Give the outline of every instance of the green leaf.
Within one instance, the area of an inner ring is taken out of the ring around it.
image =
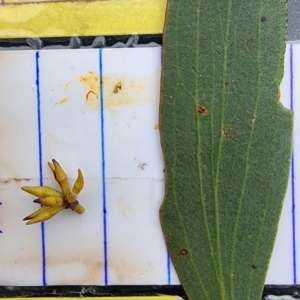
[[[291,153],[292,113],[280,104],[278,92],[283,73],[286,21],[286,0],[169,0],[165,27],[160,118],[161,137],[166,169],[166,195],[160,211],[161,222],[167,245],[180,280],[190,300],[250,300],[261,299],[262,292],[273,247],[288,180]]]

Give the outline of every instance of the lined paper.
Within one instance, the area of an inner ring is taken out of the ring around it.
[[[161,63],[161,48],[151,48],[23,51],[0,52],[0,228],[0,266],[0,285],[59,285],[180,284],[166,249],[159,221],[159,207],[164,195],[164,167],[159,138],[158,115]],[[266,283],[271,284],[288,284],[299,283],[300,274],[299,263],[300,241],[299,236],[297,173],[299,167],[297,130],[300,124],[295,113],[295,130],[293,160],[289,185],[285,200],[277,238]],[[85,178],[85,186],[78,199],[87,211],[81,216],[69,210],[64,211],[42,225],[25,226],[22,218],[39,208],[32,201],[35,197],[20,191],[22,185],[47,185],[54,188],[58,187],[47,164],[53,158],[58,160],[67,173],[72,185],[77,175],[77,168],[81,168]],[[300,49],[299,45],[287,45],[284,79],[281,86],[281,99],[283,104],[297,112],[300,108],[297,100],[300,93],[299,81]]]

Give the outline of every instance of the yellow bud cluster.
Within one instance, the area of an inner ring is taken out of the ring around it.
[[[67,175],[66,174],[58,162],[54,159],[50,162],[48,164],[53,173],[56,180],[61,188],[61,192],[46,186],[35,186],[31,187],[27,186],[22,187],[22,190],[38,197],[39,197],[32,202],[43,205],[40,209],[24,218],[23,220],[28,222],[25,224],[28,225],[48,220],[64,209],[71,209],[81,215],[85,211],[84,207],[80,205],[77,199],[78,194],[80,193],[84,185],[84,179],[82,173],[80,169],[78,169],[78,175],[71,192]]]

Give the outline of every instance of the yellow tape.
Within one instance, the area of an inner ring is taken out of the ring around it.
[[[167,0],[104,0],[65,2],[51,2],[56,0],[0,0],[3,3],[0,6],[0,38],[51,37],[76,36],[122,35],[139,34],[157,34],[162,33],[165,16],[165,12]]]
[[[90,298],[88,297],[83,299],[87,300],[178,300],[179,298],[175,296],[157,296],[139,297],[135,297],[132,296],[128,297],[96,297]],[[79,298],[71,297],[59,297],[59,300],[75,300]],[[38,299],[45,300],[52,300],[55,298],[43,297],[35,297],[34,300],[40,300]],[[27,300],[31,298],[5,298],[8,300],[14,299],[15,300]]]

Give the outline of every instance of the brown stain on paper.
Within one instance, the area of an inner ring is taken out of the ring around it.
[[[145,93],[146,89],[149,84],[148,78],[126,78],[119,79],[121,78],[104,77],[103,81],[106,87],[111,85],[111,92],[106,94],[104,105],[105,108],[128,106],[137,105],[142,103],[146,101],[146,97]]]
[[[67,102],[69,100],[66,98],[64,98],[60,100],[58,104],[63,104]]]
[[[7,184],[11,182],[14,182],[18,183],[23,181],[27,181],[27,182],[33,179],[29,178],[9,178],[7,179],[0,179],[0,184]]]
[[[157,76],[156,71],[154,73],[148,76],[139,78],[126,77],[120,78],[109,76],[103,76],[102,80],[103,84],[104,102],[104,108],[114,108],[118,107],[127,106],[137,105],[143,103],[149,99],[147,94],[147,90],[153,81],[153,76]],[[79,81],[85,85],[86,89],[85,98],[85,102],[89,107],[99,109],[101,102],[100,95],[101,91],[100,80],[100,75],[90,70],[87,74],[80,76]],[[72,83],[68,82],[64,87],[68,86]]]
[[[10,174],[9,178],[3,179],[2,180],[2,184],[5,184],[10,182],[13,181],[16,183],[18,183],[25,180],[25,181],[27,180],[28,181],[32,179],[33,178],[24,178],[21,176],[19,174],[15,168],[9,162],[1,161],[0,162],[0,168],[1,170],[5,170],[6,172],[10,173]]]
[[[80,77],[80,82],[84,84],[88,89],[85,96],[86,104],[93,108],[100,108],[100,96],[99,98],[100,90],[100,76],[92,71],[89,71],[87,75],[83,76]]]
[[[71,83],[72,82],[68,82],[68,83],[64,85],[64,89],[65,91],[70,87]]]
[[[133,282],[139,281],[140,276],[145,274],[146,278],[155,271],[151,263],[141,255],[143,249],[141,248],[130,247],[130,245],[126,245],[120,244],[120,247],[114,247],[110,252],[110,259],[108,263],[108,271],[111,277],[114,284],[129,284]],[[141,280],[141,282],[145,283],[145,280]]]
[[[114,86],[113,93],[116,94],[120,91],[121,91],[122,87],[122,82],[120,81]]]
[[[120,196],[116,199],[116,205],[123,217],[127,218],[128,217],[132,214],[134,213],[131,207],[128,203],[124,197]]]
[[[58,273],[59,271],[59,276],[55,280],[63,281],[63,285],[83,285],[92,285],[99,284],[101,281],[102,275],[104,271],[104,263],[101,259],[101,257],[99,254],[99,249],[95,249],[88,253],[84,252],[82,254],[79,250],[75,251],[71,247],[69,253],[60,253],[60,255],[48,254],[49,256],[47,259],[47,269]],[[28,270],[37,269],[40,264],[40,258],[31,255],[26,255],[28,252],[28,247],[24,245],[24,256],[17,260],[17,268],[19,269]],[[68,275],[70,271],[69,270],[75,268],[81,271],[78,275],[76,273],[76,278]]]
[[[100,255],[101,251],[97,246],[90,246],[92,241],[90,238],[86,243],[86,247],[77,249],[65,249],[63,253],[56,254],[54,253],[49,254],[47,261],[47,268],[52,272],[59,273],[59,276],[55,280],[63,281],[63,285],[95,285],[101,283],[104,270],[104,262]],[[150,272],[150,266],[147,266],[139,251],[120,244],[121,247],[114,247],[110,252],[110,256],[111,258],[108,263],[108,271],[114,279],[114,283],[119,284],[128,284],[133,281],[136,281],[140,273],[142,272],[146,274]],[[40,259],[29,252],[28,256],[28,246],[24,246],[24,256],[17,260],[17,268],[26,270],[31,269],[37,270],[40,263]],[[81,271],[74,279],[73,275],[69,276],[70,269],[76,269]],[[8,284],[4,280],[3,284]],[[89,253],[85,251],[89,249]],[[9,266],[11,269],[11,264]]]
[[[86,255],[86,253],[80,254],[80,251],[76,251],[73,255],[68,256],[66,255],[62,255],[61,258],[53,257],[53,259],[49,258],[48,261],[49,268],[53,268],[54,270],[57,266],[59,270],[63,270],[59,272],[62,273],[60,276],[68,279],[68,270],[69,268],[73,269],[76,265],[78,270],[82,270],[79,275],[76,279],[72,278],[65,280],[64,278],[64,284],[76,284],[74,285],[83,284],[96,284],[100,279],[104,269],[104,265],[103,261],[101,261],[100,257],[97,257],[97,253],[94,253],[94,255]]]

